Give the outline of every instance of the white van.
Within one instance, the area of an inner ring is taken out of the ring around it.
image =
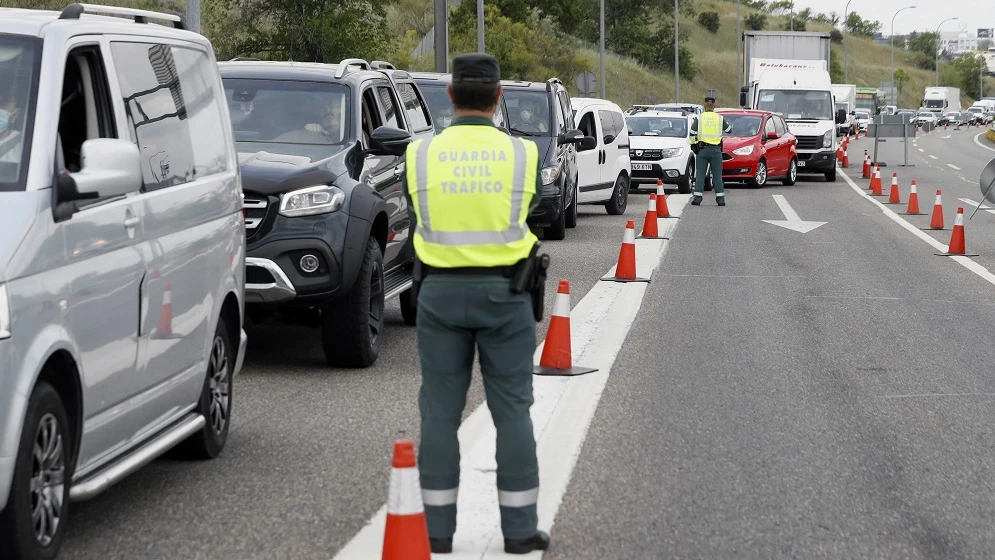
[[[584,204],[603,204],[610,215],[622,215],[626,210],[631,172],[628,135],[623,112],[619,106],[607,100],[587,98],[571,98],[571,105],[574,111],[574,121],[584,134],[597,139],[597,148],[577,154],[578,167],[579,203]]]

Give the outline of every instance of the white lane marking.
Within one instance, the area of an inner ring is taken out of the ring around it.
[[[951,135],[949,135],[941,137],[944,139],[948,139],[952,137]]]
[[[939,159],[935,156],[931,154],[930,153],[929,157],[934,160],[938,160]]]
[[[925,153],[925,150],[921,148],[918,148],[918,151],[922,152],[920,153]]]
[[[781,227],[802,233],[807,233],[827,223],[828,222],[806,221],[801,220],[799,216],[792,208],[783,195],[772,195],[776,203],[785,217],[785,220],[762,220],[763,222]]]
[[[921,230],[869,195],[865,194],[863,189],[859,186],[845,173],[841,172],[842,176],[855,192],[875,205],[879,207],[883,214],[917,237],[921,239],[940,252],[946,252],[948,247]],[[995,286],[995,275],[990,271],[970,258],[961,256],[946,257],[963,266],[991,284]]]
[[[986,133],[980,133],[974,137],[974,142],[979,146],[987,150],[994,151],[995,151],[995,147],[990,146],[986,145],[978,139],[980,139]]]
[[[995,213],[995,208],[982,203],[980,203],[968,198],[958,198],[959,201],[963,202],[969,206],[977,208],[980,210],[986,211],[990,213]]]
[[[882,395],[874,396],[871,398],[884,399],[894,399],[917,398],[950,397],[967,397],[971,396],[990,397],[995,396],[995,393],[987,393],[979,392],[977,393],[929,393],[913,394],[891,395]]]
[[[946,165],[952,169],[959,171],[962,169],[953,164],[947,163]]]
[[[533,377],[535,403],[530,411],[536,436],[541,485],[538,504],[539,527],[547,531],[552,527],[613,364],[638,313],[647,289],[647,283],[630,283],[598,282],[571,311],[573,364],[599,368],[598,372],[577,378]],[[479,406],[461,425],[458,434],[461,452],[461,479],[458,506],[458,530],[454,540],[454,553],[445,558],[453,560],[511,558],[503,553],[503,539],[500,531],[495,480],[495,429],[485,402]],[[378,558],[382,553],[386,508],[382,507],[333,559],[345,560]],[[662,260],[668,242],[661,240],[636,240],[637,275],[649,278]],[[670,195],[667,204],[675,216],[680,216],[691,195]],[[666,236],[676,228],[680,220],[660,219],[661,236]],[[534,360],[538,361],[542,351],[542,343],[535,349]],[[541,553],[531,553],[528,558],[542,558]]]

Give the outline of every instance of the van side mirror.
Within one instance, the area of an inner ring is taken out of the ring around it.
[[[749,88],[744,87],[740,89],[739,100],[739,105],[744,108],[748,106],[748,96]]]
[[[582,152],[592,150],[596,148],[598,144],[596,138],[589,136],[585,136],[578,143],[578,151]]]
[[[846,123],[847,119],[847,114],[845,109],[838,109],[836,114],[836,118],[835,120],[837,124],[841,124]]]
[[[59,176],[57,185],[60,202],[115,197],[138,191],[142,187],[141,156],[138,148],[132,141],[109,138],[100,138],[84,141],[81,150],[81,171],[74,173],[65,173]]]
[[[370,148],[366,153],[374,155],[388,155],[399,156],[404,155],[407,147],[411,142],[411,134],[403,130],[391,127],[381,126],[374,130],[370,137]]]

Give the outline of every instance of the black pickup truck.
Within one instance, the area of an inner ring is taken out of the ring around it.
[[[405,323],[414,325],[416,308],[410,296],[414,250],[409,231],[412,216],[402,189],[406,147],[412,140],[434,136],[431,115],[418,88],[408,75],[387,64],[348,58],[337,65],[243,60],[219,63],[239,154],[243,188],[247,242],[246,315],[254,322],[272,319],[320,326],[324,352],[330,366],[369,367],[379,356],[385,301],[399,296]]]

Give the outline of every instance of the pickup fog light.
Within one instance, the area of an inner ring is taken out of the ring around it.
[[[319,259],[314,255],[310,254],[306,254],[299,260],[299,265],[302,270],[307,273],[312,273],[318,270],[320,263]]]
[[[749,146],[744,146],[736,149],[732,151],[733,154],[743,156],[747,156],[752,154],[754,150],[754,145],[747,145]]]
[[[6,284],[0,284],[0,339],[10,338],[11,334],[11,316],[8,296]]]
[[[831,148],[833,145],[833,131],[828,131],[824,134],[823,141],[823,148]]]
[[[279,214],[289,217],[295,217],[322,214],[337,211],[342,205],[346,196],[338,187],[322,185],[295,190],[281,196]]]
[[[557,165],[556,167],[546,167],[541,170],[541,179],[543,184],[549,184],[554,183],[558,178],[560,173],[560,169]]]

